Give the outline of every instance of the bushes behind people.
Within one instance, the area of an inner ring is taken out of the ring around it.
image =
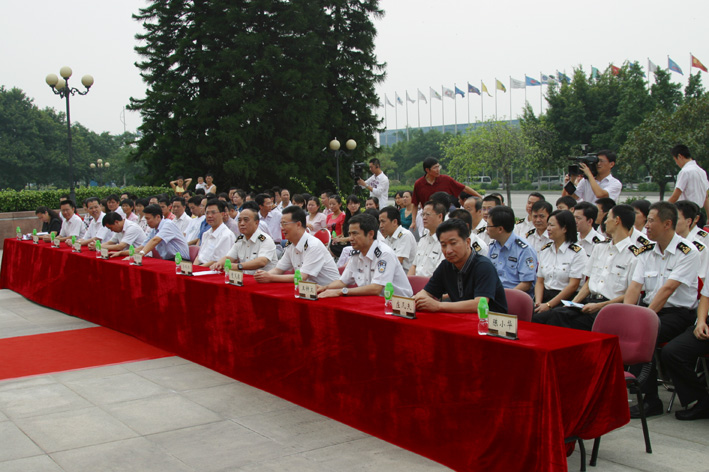
[[[45,206],[49,208],[59,208],[60,197],[69,194],[69,189],[61,189],[57,190],[43,190],[39,191],[31,190],[23,190],[19,191],[11,190],[4,190],[0,191],[0,212],[34,211],[38,206]],[[88,197],[95,196],[101,199],[113,194],[118,194],[125,192],[136,195],[138,198],[172,192],[169,187],[129,187],[120,188],[114,187],[84,187],[75,189],[77,204],[80,208],[82,202]]]

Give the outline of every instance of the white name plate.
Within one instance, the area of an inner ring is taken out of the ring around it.
[[[132,265],[138,266],[142,266],[142,262],[143,256],[140,254],[134,254],[133,257],[131,264]]]
[[[488,325],[489,335],[514,340],[518,339],[518,320],[516,315],[502,314],[501,313],[489,312],[488,317]]]
[[[299,291],[300,298],[311,300],[317,300],[317,284],[312,282],[299,281],[298,287]]]
[[[192,262],[188,261],[185,261],[181,262],[180,267],[182,275],[192,276],[193,274],[193,266]]]
[[[52,244],[53,244],[53,247],[58,248],[59,248],[60,244],[60,240],[57,238],[55,238]]]
[[[392,305],[393,315],[400,316],[409,319],[416,319],[415,313],[416,311],[416,306],[415,302],[413,298],[409,298],[397,296],[392,296]]]
[[[39,236],[37,235],[33,235],[32,238],[34,244],[39,244]]]
[[[80,253],[81,251],[81,244],[77,242],[73,244],[73,252],[77,252]]]
[[[241,271],[237,269],[234,269],[229,271],[228,276],[229,274],[229,284],[237,286],[243,286],[243,271]]]

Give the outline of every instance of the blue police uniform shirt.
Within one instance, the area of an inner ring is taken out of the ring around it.
[[[525,240],[512,232],[505,244],[501,246],[498,241],[492,240],[489,248],[489,252],[488,256],[495,268],[502,283],[505,288],[513,288],[522,282],[532,282],[531,290],[527,293],[533,296],[536,279],[537,263],[537,255],[535,249]]]

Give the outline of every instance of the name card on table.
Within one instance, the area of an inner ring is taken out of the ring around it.
[[[109,249],[101,249],[100,254],[102,259],[109,259],[108,250]]]
[[[39,236],[37,235],[33,235],[32,237],[33,243],[38,245],[39,243]]]
[[[416,307],[415,302],[413,298],[409,298],[397,296],[392,296],[392,307],[393,315],[400,316],[409,319],[416,319],[415,313]]]
[[[132,261],[129,265],[142,266],[142,262],[143,256],[140,254],[134,254],[132,257]]]
[[[73,252],[77,252],[80,253],[81,251],[81,244],[77,242],[75,243],[74,243],[72,247],[73,247]]]
[[[489,335],[514,340],[518,339],[518,320],[516,315],[502,314],[501,313],[489,312],[488,317],[488,325]]]
[[[243,286],[243,271],[241,271],[237,269],[232,269],[234,270],[230,270],[228,274],[229,278],[229,284],[237,286]]]
[[[299,282],[298,286],[300,298],[311,300],[317,300],[317,284],[312,282],[300,281]]]
[[[60,247],[60,242],[59,238],[55,238],[53,242],[53,247],[58,248]]]
[[[183,275],[192,276],[193,274],[193,266],[192,262],[188,261],[184,261],[180,263],[181,274]]]

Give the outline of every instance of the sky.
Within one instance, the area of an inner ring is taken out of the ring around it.
[[[709,16],[709,2],[696,0],[661,1],[655,0],[599,0],[588,2],[554,0],[489,2],[474,0],[380,0],[385,17],[374,20],[377,28],[376,53],[379,61],[387,64],[385,81],[376,86],[383,103],[384,93],[393,104],[395,92],[405,101],[405,93],[416,99],[418,89],[426,95],[428,103],[409,103],[408,126],[418,126],[441,125],[443,109],[446,124],[465,123],[481,119],[481,97],[467,94],[467,82],[480,88],[481,79],[494,96],[482,98],[485,119],[495,114],[495,79],[499,79],[508,89],[506,93],[497,92],[497,116],[501,119],[516,118],[524,105],[525,90],[510,90],[510,77],[523,81],[526,75],[539,79],[540,72],[550,74],[560,70],[570,75],[575,67],[581,66],[589,73],[592,65],[603,71],[611,63],[620,66],[626,60],[637,61],[646,68],[648,58],[661,67],[667,67],[668,54],[682,68],[684,76],[672,72],[674,82],[687,83],[691,53],[709,67],[709,31],[704,23]],[[45,77],[68,64],[74,71],[70,84],[81,89],[80,79],[85,74],[93,75],[95,82],[88,95],[71,97],[71,122],[78,122],[96,132],[122,133],[124,129],[132,132],[141,124],[138,112],[123,111],[130,97],[141,98],[145,96],[145,86],[134,63],[140,60],[134,49],[141,25],[130,16],[148,3],[143,0],[123,0],[116,2],[68,0],[63,3],[45,0],[5,2],[0,20],[0,84],[6,88],[18,87],[41,108],[52,107],[64,112],[64,103],[46,86]],[[389,129],[404,128],[407,123],[405,107],[386,108],[386,124]],[[435,100],[429,98],[429,86],[441,93],[441,85],[453,89],[454,84],[466,92],[466,98]],[[540,110],[540,86],[526,89],[528,100],[537,114]],[[705,85],[709,85],[709,78],[702,72]],[[376,111],[384,118],[384,107]]]

